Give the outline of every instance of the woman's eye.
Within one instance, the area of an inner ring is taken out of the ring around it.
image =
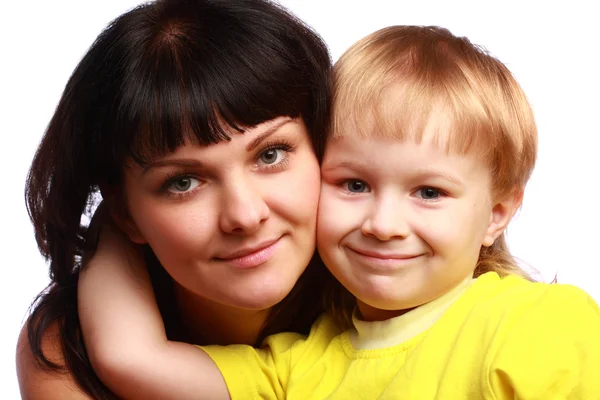
[[[190,177],[180,177],[172,180],[168,188],[169,191],[180,194],[192,190],[197,187],[201,183],[197,179]]]
[[[364,182],[360,180],[349,180],[345,182],[346,189],[350,192],[355,193],[362,193],[370,191],[368,185]]]
[[[418,196],[425,200],[434,200],[442,196],[442,191],[438,189],[431,187],[424,187],[419,189],[418,188],[417,194],[418,192]]]
[[[258,159],[262,164],[267,165],[273,165],[278,163],[282,161],[285,157],[285,149],[272,148],[264,151],[260,154]]]

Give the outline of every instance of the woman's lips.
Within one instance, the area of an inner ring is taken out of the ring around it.
[[[217,260],[227,263],[239,269],[247,269],[256,267],[261,265],[268,261],[272,257],[280,242],[281,238],[274,240],[266,241],[254,246],[244,248],[229,254],[223,257],[217,257]]]

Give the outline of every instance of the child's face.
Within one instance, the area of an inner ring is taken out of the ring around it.
[[[360,311],[366,320],[385,319],[435,299],[449,290],[473,273],[482,243],[490,241],[494,208],[491,196],[490,171],[478,157],[449,154],[434,144],[426,135],[419,145],[410,139],[404,141],[350,136],[329,141],[322,167],[322,185],[319,209],[317,235],[318,250],[327,266],[340,282],[357,298]]]

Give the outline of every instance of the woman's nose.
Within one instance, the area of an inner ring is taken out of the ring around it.
[[[220,226],[222,230],[227,233],[240,234],[250,234],[256,231],[270,216],[270,210],[264,199],[260,189],[254,186],[249,181],[241,181],[224,189],[220,219]]]

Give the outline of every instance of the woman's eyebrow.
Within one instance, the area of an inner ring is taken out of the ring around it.
[[[202,168],[202,163],[195,159],[167,159],[165,160],[160,160],[152,163],[143,169],[142,176],[152,169],[168,166],[174,166],[188,168]]]
[[[166,159],[164,160],[159,160],[152,163],[144,168],[142,175],[146,174],[151,169],[169,166],[173,166],[193,168],[202,168],[202,163],[195,159]],[[246,146],[246,151],[252,151],[270,136],[276,132],[283,126],[293,121],[291,118],[286,118],[269,126],[255,138]]]
[[[263,141],[278,130],[283,126],[293,121],[291,118],[286,118],[272,125],[267,128],[249,143],[246,147],[246,151],[250,152],[260,145]]]

